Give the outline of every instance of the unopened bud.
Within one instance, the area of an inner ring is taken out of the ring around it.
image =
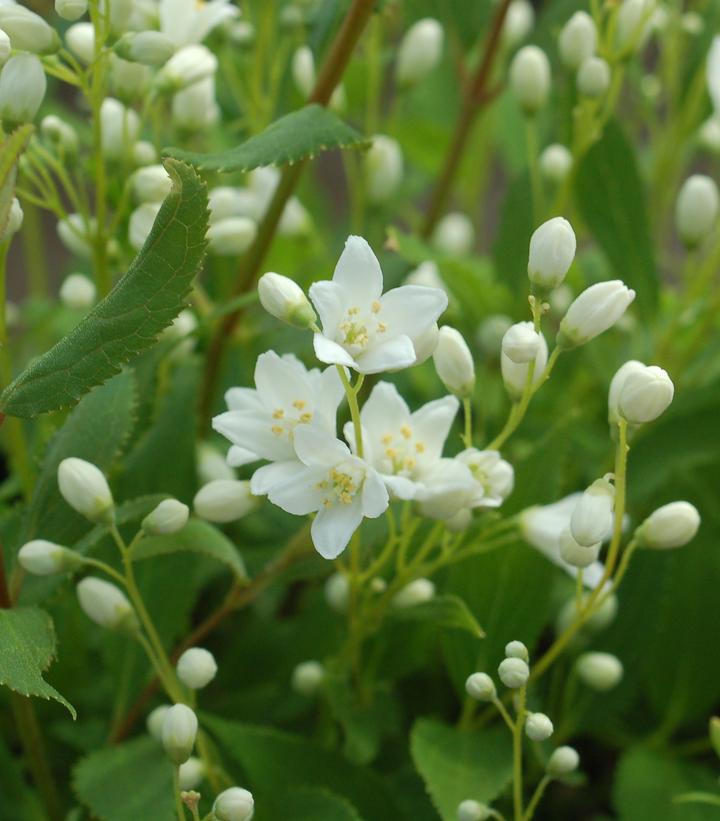
[[[683,185],[678,196],[675,212],[675,220],[678,233],[687,247],[691,248],[696,246],[706,238],[716,225],[720,203],[717,185],[709,176],[697,174],[688,178]]]
[[[76,590],[80,606],[87,616],[97,624],[111,630],[118,629],[131,632],[138,627],[137,618],[129,601],[119,588],[112,584],[101,579],[93,577],[87,577],[78,584]]]
[[[508,658],[518,658],[526,662],[529,662],[529,653],[526,646],[522,641],[514,640],[506,644],[505,649],[505,656]]]
[[[74,154],[77,152],[78,144],[78,137],[74,128],[58,116],[54,115],[48,115],[42,119],[40,128],[43,137],[55,144],[58,148],[67,153]]]
[[[504,384],[509,395],[514,401],[519,399],[525,390],[530,363],[522,364],[515,363],[506,355],[501,352],[501,371]],[[533,385],[537,384],[542,377],[548,358],[548,347],[544,337],[540,332],[538,349],[536,355],[533,376]]]
[[[94,522],[109,523],[114,520],[114,507],[113,498],[105,476],[94,464],[78,458],[72,457],[62,460],[58,468],[58,484],[60,492],[67,503],[79,513]]]
[[[437,65],[441,57],[444,35],[442,26],[438,21],[432,18],[424,18],[413,24],[405,34],[399,46],[396,70],[396,76],[398,83],[402,86],[410,86],[422,81]]]
[[[347,577],[339,573],[333,573],[326,581],[324,587],[324,593],[326,601],[331,609],[339,613],[344,613],[347,609],[349,598],[350,589]]]
[[[606,691],[615,687],[623,677],[623,665],[617,657],[611,654],[602,652],[588,652],[580,656],[577,660],[575,668],[578,675],[585,684],[597,691]]]
[[[60,45],[60,40],[56,31],[41,17],[24,6],[14,3],[1,3],[0,8],[0,28],[7,34],[11,41],[13,50],[23,52],[30,52],[38,54],[47,54],[57,51]]]
[[[134,164],[138,166],[143,167],[156,163],[158,157],[157,152],[153,144],[148,141],[141,140],[136,142],[133,146],[131,154]]]
[[[569,746],[562,746],[554,750],[547,763],[546,770],[549,776],[556,778],[569,774],[578,768],[580,761],[579,755],[575,749]]]
[[[532,4],[526,0],[512,0],[509,5],[506,14],[501,34],[502,40],[505,45],[511,49],[525,39],[532,29],[535,21],[535,13]]]
[[[146,720],[146,728],[149,734],[154,738],[161,741],[162,735],[162,729],[166,715],[171,706],[166,704],[156,707],[151,711]]]
[[[93,24],[90,22],[79,22],[70,26],[65,33],[65,39],[70,51],[86,65],[92,62],[94,58],[94,53],[95,33]]]
[[[615,374],[610,384],[608,399],[608,420],[611,425],[616,425],[620,419],[619,402],[619,396],[626,379],[630,374],[644,370],[645,366],[643,363],[636,360],[630,360],[622,365]]]
[[[295,691],[307,697],[311,697],[317,693],[323,684],[325,677],[325,669],[321,663],[317,661],[311,660],[298,664],[293,671],[292,676],[292,686]]]
[[[21,547],[18,556],[19,563],[27,572],[40,576],[56,574],[74,570],[82,564],[82,558],[71,550],[46,540],[39,539],[28,542]]]
[[[207,235],[209,252],[219,256],[239,256],[251,245],[257,234],[257,223],[249,217],[230,217],[213,223],[208,230]]]
[[[707,151],[714,155],[720,155],[720,116],[714,114],[703,123],[698,130],[697,135],[698,144]],[[718,85],[720,89],[720,81]]]
[[[117,160],[129,154],[140,130],[140,121],[137,113],[115,98],[107,97],[102,103],[100,111],[102,130],[102,155],[111,160]]]
[[[13,197],[8,214],[6,222],[4,227],[0,226],[0,242],[4,242],[16,234],[22,226],[24,217],[24,213],[18,199]]]
[[[496,687],[494,681],[487,673],[477,672],[470,675],[465,682],[465,690],[470,697],[478,701],[485,702],[491,702],[496,696]]]
[[[189,507],[175,499],[166,499],[159,503],[155,509],[145,517],[142,523],[142,530],[149,535],[164,535],[173,534],[183,529],[188,521],[189,513]]]
[[[180,765],[178,774],[179,780],[179,785],[181,790],[192,790],[199,786],[205,774],[205,767],[201,759],[192,756],[186,761]]]
[[[580,293],[572,303],[561,323],[557,339],[558,345],[565,349],[570,349],[585,343],[612,327],[620,318],[635,298],[635,291],[628,288],[621,280],[613,280],[594,284]]]
[[[394,607],[398,609],[405,609],[413,607],[431,600],[435,594],[435,586],[433,582],[425,578],[419,578],[409,583],[398,592],[393,598],[392,602]]]
[[[195,690],[202,689],[213,680],[217,672],[217,664],[212,653],[201,647],[192,647],[182,653],[177,663],[177,674],[181,682],[191,689]]]
[[[383,135],[377,135],[373,137],[372,144],[364,156],[364,171],[368,196],[371,202],[376,203],[385,202],[395,193],[402,180],[403,174],[403,155],[399,143],[393,138]]]
[[[213,805],[213,816],[216,821],[250,821],[254,812],[254,800],[252,795],[248,790],[237,787],[233,787],[224,791],[218,795]]]
[[[581,496],[571,516],[570,527],[572,536],[577,543],[585,547],[590,547],[602,542],[606,538],[611,526],[614,501],[614,486],[604,478],[595,481]]]
[[[161,202],[171,190],[172,182],[165,168],[160,164],[150,164],[139,169],[132,175],[132,184],[134,193],[138,201],[154,203]]]
[[[565,277],[573,261],[576,250],[576,238],[572,227],[568,221],[561,217],[555,217],[540,225],[534,232],[530,240],[529,250],[528,273],[529,278],[532,283],[547,289],[553,288],[560,284]]]
[[[458,212],[451,212],[439,221],[432,235],[432,243],[439,250],[453,256],[462,256],[472,252],[475,236],[473,224],[468,215]]]
[[[268,313],[284,322],[299,328],[307,328],[315,322],[317,317],[304,291],[292,279],[276,273],[269,272],[263,275],[258,282],[258,291],[261,304]]]
[[[168,60],[156,76],[156,83],[159,90],[163,92],[175,92],[193,85],[214,75],[217,69],[218,62],[214,54],[207,48],[200,44],[192,44],[181,48]]]
[[[75,273],[67,276],[60,287],[59,294],[61,301],[68,307],[77,310],[82,310],[90,308],[94,304],[96,297],[96,288],[93,282],[83,274]]]
[[[0,66],[4,65],[4,64],[10,56],[12,48],[9,36],[3,29],[0,29]]]
[[[455,329],[449,326],[442,326],[439,331],[437,345],[433,354],[434,365],[439,377],[447,389],[452,393],[461,398],[467,398],[472,394],[475,384],[475,368],[471,352],[462,335]]]
[[[309,98],[315,85],[316,77],[314,56],[312,50],[307,46],[301,46],[294,53],[291,64],[291,73],[296,86],[303,98]]]
[[[615,30],[615,42],[619,51],[636,51],[644,44],[646,37],[650,30],[654,4],[653,0],[623,0],[617,14]]]
[[[176,50],[172,40],[159,31],[146,30],[137,32],[127,33],[115,44],[114,51],[124,60],[150,66],[160,66],[167,62]]]
[[[553,184],[557,184],[563,181],[566,177],[572,166],[572,154],[568,148],[557,142],[546,147],[541,154],[539,160],[540,170],[544,178]]]
[[[609,65],[603,58],[592,56],[583,61],[577,73],[576,81],[578,92],[583,96],[592,99],[597,99],[602,97],[606,94],[611,82],[611,70]]]
[[[565,66],[571,69],[577,69],[583,61],[592,56],[595,50],[597,42],[597,32],[595,24],[591,16],[582,10],[574,13],[561,30],[558,42],[559,52],[561,60]]]
[[[558,544],[560,556],[565,562],[573,567],[580,568],[585,568],[589,566],[597,559],[601,545],[601,543],[596,543],[586,546],[579,544],[573,537],[570,527],[566,527],[560,534]]]
[[[665,370],[656,366],[643,366],[642,368],[630,370],[625,377],[619,392],[618,401],[618,411],[620,416],[632,424],[642,424],[652,421],[657,418],[665,411],[672,401],[674,394],[674,384]]]
[[[498,675],[505,686],[512,689],[518,689],[525,686],[529,678],[530,672],[527,662],[519,658],[511,657],[503,660],[498,667]]]
[[[30,122],[34,119],[44,98],[47,86],[45,73],[38,57],[33,54],[19,53],[11,57],[0,70],[0,118],[6,130],[18,124]],[[20,6],[0,5],[0,10],[10,8],[21,8]]]
[[[514,57],[510,67],[509,81],[511,90],[523,111],[528,116],[534,115],[545,106],[549,94],[551,79],[550,65],[546,54],[539,47],[532,45],[521,48]]]
[[[55,9],[58,15],[64,19],[73,22],[77,20],[87,12],[88,8],[88,0],[55,0]]]
[[[192,84],[174,94],[172,98],[172,122],[179,129],[194,132],[201,131],[216,123],[219,118],[219,108],[216,101],[214,76],[211,75],[200,81]]]
[[[216,480],[202,487],[194,497],[193,506],[196,514],[202,518],[215,523],[225,523],[237,520],[252,512],[257,506],[259,500],[251,494],[249,481],[236,480]]]
[[[516,364],[524,364],[534,360],[540,346],[540,334],[535,330],[532,322],[527,321],[514,324],[508,330],[503,337],[501,349],[503,354]]]
[[[534,741],[543,741],[549,738],[554,733],[554,727],[552,722],[548,716],[542,713],[531,713],[526,717],[525,728],[525,732],[528,738]]]
[[[128,225],[128,240],[130,244],[136,251],[140,251],[148,237],[152,229],[160,209],[160,203],[152,203],[146,202],[134,209],[130,215]]]
[[[493,817],[493,811],[487,805],[470,799],[462,801],[458,806],[457,811],[457,821],[485,821]]]
[[[714,716],[709,720],[709,735],[711,744],[717,756],[720,757],[720,717]]]
[[[189,759],[195,743],[198,727],[198,721],[194,711],[184,704],[176,704],[168,709],[164,719],[162,731],[162,743],[166,752],[173,763],[179,766]]]
[[[700,526],[700,516],[694,505],[685,501],[676,501],[663,506],[655,510],[638,528],[635,535],[642,546],[655,549],[668,549],[684,546],[694,538]]]

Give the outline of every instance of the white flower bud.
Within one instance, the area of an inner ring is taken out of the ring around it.
[[[457,821],[486,821],[494,816],[492,810],[485,804],[470,799],[462,801],[458,806],[457,811]]]
[[[410,86],[420,82],[435,68],[441,58],[444,35],[442,26],[438,21],[432,18],[424,18],[413,24],[408,30],[400,42],[396,67],[396,80],[400,86]]]
[[[630,423],[636,425],[650,422],[657,418],[665,411],[672,401],[674,394],[674,386],[669,376],[665,370],[656,366],[644,366],[640,368],[635,368],[626,373],[619,391],[618,400],[618,414]]]
[[[108,97],[102,102],[100,113],[102,132],[102,148],[103,154],[107,159],[116,160],[129,154],[137,138],[140,126],[139,117],[135,111],[126,107],[117,99]]]
[[[127,102],[145,94],[152,78],[151,68],[136,62],[132,62],[122,59],[114,53],[110,55],[109,66],[110,88],[115,97]]]
[[[525,388],[530,363],[520,364],[515,363],[506,355],[501,352],[501,371],[504,384],[509,396],[515,401],[521,397]],[[535,366],[533,374],[533,385],[537,384],[542,377],[548,358],[548,350],[547,343],[543,335],[539,333],[539,345],[535,359]]]
[[[694,538],[700,526],[700,516],[697,510],[691,503],[684,501],[676,501],[663,506],[655,510],[641,525],[634,534],[642,546],[655,549],[668,549],[684,546]]]
[[[431,600],[435,594],[435,586],[433,582],[425,578],[419,578],[405,585],[393,598],[392,602],[394,607],[400,609],[405,609],[413,607]]]
[[[216,101],[214,76],[210,76],[179,91],[172,96],[172,124],[179,129],[193,132],[202,130],[216,123],[219,118],[219,109]]]
[[[7,130],[18,124],[32,121],[36,115],[45,96],[47,83],[42,64],[36,55],[25,53],[20,53],[10,57],[0,71],[0,119]],[[17,7],[0,5],[0,9]]]
[[[559,53],[561,60],[565,66],[571,69],[576,69],[588,58],[594,54],[597,42],[597,32],[595,24],[591,16],[582,10],[574,13],[561,30],[558,42]]]
[[[529,653],[525,644],[517,640],[514,640],[506,644],[505,649],[505,656],[508,658],[518,658],[526,662],[529,662]]]
[[[21,547],[17,557],[21,566],[28,572],[35,575],[49,575],[74,570],[82,564],[82,558],[71,550],[46,540],[39,539],[30,541]]]
[[[48,115],[42,119],[40,127],[43,137],[50,141],[67,153],[74,154],[77,152],[78,144],[78,137],[74,128],[59,117],[55,115]]]
[[[132,158],[135,165],[143,167],[156,163],[158,158],[157,151],[151,142],[141,140],[135,143],[132,150]]]
[[[294,82],[300,94],[305,98],[309,98],[313,90],[316,81],[315,64],[313,53],[311,49],[307,46],[301,46],[294,53],[291,64],[291,71]]]
[[[60,239],[66,248],[81,258],[89,258],[92,253],[91,239],[96,229],[96,223],[92,219],[88,225],[79,213],[70,213],[66,219],[60,220],[57,224],[57,232]]]
[[[508,7],[505,18],[501,35],[503,43],[509,48],[512,49],[519,43],[526,38],[532,29],[535,21],[535,15],[534,8],[528,0],[512,0]]]
[[[166,35],[157,31],[147,30],[125,34],[116,44],[114,50],[124,60],[150,66],[161,66],[175,53],[175,45]]]
[[[526,717],[525,728],[525,732],[528,738],[534,741],[543,741],[549,738],[554,733],[554,727],[552,722],[548,716],[542,713],[531,713]]]
[[[481,672],[477,672],[470,675],[465,682],[465,690],[470,697],[478,701],[485,702],[491,702],[496,696],[496,687],[494,681],[488,674]]]
[[[237,520],[252,512],[257,506],[259,500],[250,493],[250,485],[249,481],[229,480],[217,480],[204,485],[194,497],[193,506],[196,514],[202,518],[215,523],[225,523]]]
[[[69,27],[65,33],[65,39],[70,51],[84,63],[88,64],[92,62],[94,58],[94,48],[95,38],[94,27],[91,22],[79,22]]]
[[[216,821],[250,821],[254,812],[254,800],[252,794],[247,790],[237,787],[233,787],[224,791],[218,795],[213,805],[213,816]]]
[[[162,735],[162,729],[166,715],[171,705],[164,704],[153,709],[147,717],[146,722],[146,728],[149,734],[154,738],[161,741]]]
[[[535,114],[545,106],[550,91],[551,75],[550,65],[546,54],[538,46],[530,45],[522,48],[517,52],[510,66],[509,81],[511,90],[525,114],[529,116]]]
[[[231,217],[212,223],[207,234],[209,252],[219,256],[237,256],[243,253],[252,243],[257,233],[257,225],[255,221],[247,217]]]
[[[474,228],[472,222],[468,216],[459,212],[451,212],[443,217],[438,223],[432,234],[432,244],[439,250],[453,256],[462,256],[468,254],[472,251],[475,238]]]
[[[682,186],[677,199],[675,211],[675,222],[678,233],[687,247],[695,247],[707,237],[716,225],[720,203],[717,186],[713,179],[705,175],[696,174],[689,177]]]
[[[697,133],[697,137],[699,145],[706,150],[714,155],[720,155],[720,117],[716,114],[707,119],[700,127]]]
[[[121,629],[131,631],[138,626],[137,618],[130,603],[124,594],[118,587],[101,579],[93,577],[87,577],[77,584],[76,590],[80,606],[87,616],[97,624],[108,629]]]
[[[471,508],[463,508],[456,513],[450,518],[445,520],[445,525],[448,531],[455,533],[460,533],[466,531],[472,523],[473,516]]]
[[[428,260],[423,262],[414,269],[406,276],[403,284],[408,285],[417,285],[425,287],[435,287],[448,293],[447,287],[440,275],[439,270],[435,262]]]
[[[21,229],[24,217],[24,213],[18,199],[13,197],[8,214],[6,223],[4,229],[0,227],[0,243],[9,239]]]
[[[182,653],[178,660],[176,668],[178,676],[181,682],[191,689],[195,690],[202,689],[214,679],[218,668],[213,655],[206,649],[198,647],[192,647]]]
[[[632,373],[638,372],[644,370],[646,366],[643,363],[636,360],[630,360],[622,365],[615,374],[610,384],[608,399],[608,417],[610,425],[616,425],[620,418],[619,405],[619,401],[620,393],[627,377]]]
[[[242,46],[249,46],[254,42],[256,35],[255,27],[249,21],[241,20],[233,23],[229,33],[233,43]]]
[[[96,288],[94,283],[85,275],[78,273],[67,275],[60,288],[59,295],[63,304],[70,308],[78,310],[82,310],[90,308],[94,304],[96,297]]]
[[[568,221],[561,217],[555,217],[545,222],[537,228],[531,236],[529,248],[528,275],[531,282],[544,288],[553,288],[560,284],[565,277],[573,261],[576,250],[576,238],[572,227]]]
[[[540,343],[540,334],[535,330],[532,322],[527,321],[514,324],[508,329],[503,338],[501,348],[503,354],[516,364],[522,364],[530,362],[536,358]]]
[[[634,51],[642,47],[651,29],[651,25],[654,0],[623,0],[616,18],[615,37],[616,47],[621,51],[629,50]]]
[[[205,768],[201,759],[192,756],[186,761],[180,765],[178,774],[179,778],[179,785],[181,790],[192,790],[199,786],[205,774]]]
[[[171,179],[162,164],[152,164],[139,169],[133,174],[132,179],[133,190],[138,201],[142,203],[147,202],[154,203],[161,202],[170,192],[172,185]]]
[[[24,6],[14,3],[1,3],[0,8],[0,27],[10,38],[13,50],[38,54],[47,54],[57,51],[60,45],[60,40],[56,31],[41,17]]]
[[[616,596],[612,594],[603,599],[602,603],[585,622],[582,629],[589,633],[597,633],[605,629],[616,618],[618,607],[618,601]],[[577,598],[573,596],[563,606],[558,615],[556,622],[556,631],[558,635],[564,633],[577,618],[579,613]],[[581,606],[585,607],[589,594],[581,596]]]
[[[266,311],[277,319],[299,328],[307,328],[315,322],[317,317],[304,291],[292,279],[276,273],[268,272],[261,277],[258,283],[258,291],[261,304]]]
[[[187,506],[175,499],[166,499],[159,503],[153,511],[145,517],[142,523],[142,530],[149,535],[165,535],[177,533],[184,528],[188,520],[190,510]]]
[[[475,369],[472,355],[468,346],[461,334],[455,329],[449,326],[442,326],[439,331],[437,345],[433,354],[433,359],[437,374],[447,389],[452,393],[461,398],[469,397],[473,392],[475,384]]]
[[[181,48],[166,62],[156,77],[156,83],[159,90],[165,92],[175,92],[193,85],[214,75],[218,65],[217,58],[209,49],[200,44],[192,44]]]
[[[77,20],[87,12],[88,8],[88,0],[55,0],[55,9],[58,15],[64,19],[73,22]]]
[[[0,29],[0,67],[4,64],[10,56],[12,48],[9,36],[3,29]]]
[[[565,562],[575,568],[585,568],[589,566],[597,560],[601,545],[601,541],[587,546],[579,544],[573,537],[570,527],[565,527],[561,533],[558,542],[559,551],[560,555]]]
[[[503,659],[498,668],[498,675],[505,686],[512,689],[517,689],[525,686],[529,678],[530,672],[527,662],[519,658],[513,657]]]
[[[569,774],[578,768],[580,761],[579,755],[575,749],[569,746],[561,746],[554,750],[547,763],[546,770],[548,775],[554,778]]]
[[[114,507],[113,498],[105,476],[94,464],[78,458],[70,457],[61,461],[58,470],[58,484],[61,495],[70,506],[79,513],[94,522],[111,523],[114,518]]]
[[[227,462],[225,458],[216,448],[209,444],[205,443],[200,443],[197,448],[197,473],[202,485],[207,484],[215,480],[233,480],[237,478],[234,469]]]
[[[292,676],[292,686],[295,691],[303,696],[310,697],[316,694],[323,684],[325,677],[325,669],[321,663],[317,661],[311,660],[298,664],[293,671]]]
[[[557,184],[563,181],[567,176],[572,166],[573,159],[570,150],[562,144],[555,143],[546,147],[541,154],[539,160],[540,170],[544,178],[553,184]]]
[[[593,99],[597,99],[602,97],[606,94],[611,82],[611,70],[609,64],[602,58],[594,56],[584,60],[577,73],[576,80],[577,88],[580,95]]]
[[[347,609],[349,601],[350,586],[347,577],[339,573],[333,573],[326,581],[324,587],[324,593],[326,601],[331,609],[339,613],[344,613]]]
[[[395,193],[402,180],[403,174],[403,155],[399,143],[393,138],[383,135],[375,135],[372,139],[372,145],[364,156],[364,173],[369,200],[373,203],[385,202]]]
[[[612,525],[612,516],[615,492],[614,487],[610,482],[603,478],[595,481],[581,496],[571,516],[570,527],[573,539],[580,545],[588,548],[602,542],[606,537]]]
[[[195,743],[198,729],[198,720],[192,709],[185,705],[177,703],[168,709],[164,719],[161,738],[164,749],[173,763],[179,766],[189,759]]]
[[[578,658],[575,666],[576,672],[583,682],[593,689],[599,691],[606,691],[615,687],[623,677],[623,665],[617,657],[611,654],[602,652],[586,652]]]
[[[160,209],[160,203],[143,203],[135,209],[130,215],[128,225],[128,240],[131,246],[137,251],[142,248],[152,229]]]
[[[635,291],[628,288],[621,280],[612,280],[594,284],[580,293],[572,303],[561,323],[557,339],[558,345],[565,349],[570,349],[585,343],[612,327],[624,313],[635,297]]]

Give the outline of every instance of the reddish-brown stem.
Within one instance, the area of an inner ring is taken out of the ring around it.
[[[489,89],[494,60],[500,45],[503,25],[511,0],[502,0],[496,10],[486,37],[484,50],[482,59],[468,86],[443,167],[431,196],[421,231],[422,237],[429,237],[443,213],[477,117],[480,112],[497,94],[497,89]]]
[[[285,206],[295,190],[307,161],[307,159],[285,167],[271,202],[259,226],[255,240],[241,260],[234,286],[229,298],[237,296],[247,291],[254,285],[273,240]],[[326,106],[339,82],[374,9],[375,0],[354,0],[323,64],[309,102]],[[226,343],[231,336],[242,314],[241,308],[225,316],[216,329],[209,343],[201,402],[201,417],[206,423],[210,415],[214,393]]]

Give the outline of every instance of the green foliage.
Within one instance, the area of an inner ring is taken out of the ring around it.
[[[124,744],[95,752],[80,761],[74,771],[73,786],[78,797],[100,821],[137,821],[142,818],[154,821],[172,821],[177,818],[172,797],[172,773],[169,761],[160,744],[149,736]]]
[[[6,137],[0,145],[0,237],[4,234],[12,203],[17,173],[17,161],[26,147],[33,131],[33,125],[25,124]]]
[[[298,788],[285,791],[281,788],[276,796],[272,796],[266,807],[259,807],[253,817],[260,821],[273,821],[281,817],[286,821],[364,821],[349,802],[327,790],[319,789]]]
[[[207,200],[204,184],[190,167],[169,159],[165,166],[173,181],[173,189],[164,202],[145,244],[128,271],[107,297],[91,310],[70,333],[48,352],[37,359],[6,388],[0,398],[0,411],[12,416],[31,417],[74,404],[93,387],[102,383],[119,371],[122,365],[153,344],[161,331],[168,326],[181,310],[204,255],[207,224]]]
[[[463,599],[456,595],[447,594],[445,595],[437,595],[429,600],[410,607],[396,609],[392,612],[394,618],[401,621],[429,622],[436,627],[464,631],[469,633],[476,638],[484,638],[486,634]]]
[[[25,697],[33,696],[48,699],[54,699],[66,707],[75,719],[76,715],[75,708],[54,688],[45,681],[42,675],[49,667],[56,654],[56,638],[52,620],[45,611],[33,607],[22,608],[0,609],[0,683]]]
[[[658,298],[658,277],[647,215],[646,197],[634,151],[617,122],[609,122],[602,137],[582,159],[576,176],[575,195],[577,204],[583,218],[612,264],[615,275],[637,291],[636,301],[646,318],[653,314]]]
[[[284,116],[274,122],[261,133],[252,137],[237,147],[216,154],[206,154],[170,147],[164,151],[172,156],[190,163],[204,171],[248,171],[262,166],[292,164],[307,158],[312,158],[321,152],[336,149],[359,148],[368,146],[368,141],[329,110],[317,104],[312,104]]]
[[[512,769],[510,736],[504,728],[468,733],[429,719],[419,719],[413,727],[411,738],[411,752],[416,767],[423,778],[428,792],[443,821],[455,821],[458,803],[468,798],[489,804],[499,795],[510,781]]]

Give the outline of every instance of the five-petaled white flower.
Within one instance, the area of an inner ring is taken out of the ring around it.
[[[229,410],[213,419],[213,428],[231,441],[232,445],[228,454],[228,461],[233,467],[264,459],[279,463],[278,470],[282,477],[285,463],[298,463],[293,444],[294,432],[298,425],[312,424],[322,430],[327,437],[334,439],[336,434],[336,412],[344,393],[336,368],[327,368],[324,372],[314,369],[308,371],[302,363],[291,355],[280,357],[272,350],[258,356],[255,372],[256,389],[235,387],[229,390],[225,397]],[[272,481],[274,465],[268,465],[261,475],[268,484]],[[268,485],[263,485],[257,480],[252,492],[266,493]]]
[[[268,486],[264,474],[274,468],[268,494],[269,500],[290,514],[305,515],[318,511],[311,527],[311,536],[316,549],[324,558],[334,559],[345,549],[352,535],[365,517],[376,518],[386,510],[389,502],[387,489],[378,473],[363,460],[353,455],[345,444],[312,425],[300,425],[294,431],[294,446],[299,462],[269,465],[259,469],[252,478],[253,485]]]
[[[210,0],[210,2],[197,2],[197,0],[160,0],[159,7],[160,29],[174,44],[177,48],[202,42],[213,29],[226,20],[231,19],[238,15],[238,9],[227,0]]]
[[[401,286],[383,294],[383,276],[378,260],[365,239],[350,235],[335,269],[332,281],[315,282],[308,292],[322,323],[322,332],[314,335],[315,352],[319,360],[326,363],[344,365],[366,374],[409,367],[417,361],[417,354],[414,344],[437,320],[448,305],[447,294],[439,289],[420,286]]]
[[[475,484],[473,496],[470,507],[498,508],[512,491],[514,484],[514,471],[512,465],[502,458],[499,452],[494,450],[481,451],[475,448],[468,448],[454,457],[471,470]]]

